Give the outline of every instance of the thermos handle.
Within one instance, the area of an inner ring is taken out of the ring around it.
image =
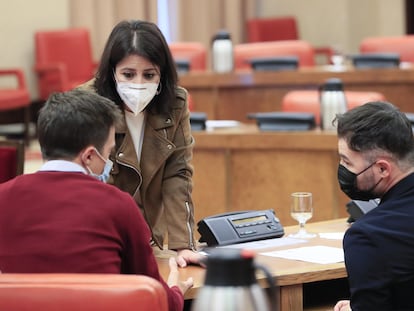
[[[270,305],[271,310],[274,311],[279,311],[279,307],[280,303],[279,298],[279,291],[276,283],[274,280],[272,275],[268,269],[263,265],[256,263],[254,265],[255,270],[260,270],[265,275],[269,288],[267,289],[266,290],[268,294]]]

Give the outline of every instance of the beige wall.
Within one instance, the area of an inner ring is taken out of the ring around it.
[[[36,81],[33,73],[34,55],[33,51],[34,47],[34,34],[35,30],[65,28],[69,26],[69,19],[68,2],[71,0],[37,0],[33,1],[21,0],[14,0],[10,1],[4,0],[0,0],[0,27],[1,31],[0,38],[0,68],[18,67],[24,69],[27,81],[33,98],[36,98]],[[0,83],[5,83],[5,81],[0,81]]]
[[[291,15],[297,16],[299,28],[300,37],[317,46],[322,46],[331,45],[341,49],[347,53],[356,53],[361,39],[368,36],[387,35],[399,35],[405,33],[405,23],[404,0],[313,0],[309,1],[305,0],[259,0],[257,7],[257,15],[265,17]]]
[[[263,16],[294,15],[298,18],[301,38],[309,41],[314,45],[334,45],[349,53],[357,52],[359,42],[363,37],[373,35],[398,35],[404,33],[404,0],[262,0],[257,0],[256,6],[248,5],[255,8],[251,15]],[[37,0],[33,1],[21,0],[0,0],[0,27],[1,31],[0,40],[1,47],[0,62],[0,68],[13,67],[20,67],[24,69],[32,96],[35,100],[37,93],[33,70],[34,52],[33,35],[36,30],[63,28],[73,25],[77,26],[90,23],[99,24],[103,22],[86,16],[81,20],[73,20],[70,10],[70,6],[81,9],[85,6],[99,3],[102,10],[111,5],[113,0]],[[106,36],[110,26],[100,27],[102,35]],[[115,0],[119,3],[129,3],[133,0]],[[94,55],[99,55],[100,51],[95,48]],[[132,10],[136,12],[140,10]]]

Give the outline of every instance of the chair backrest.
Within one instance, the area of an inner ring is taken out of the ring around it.
[[[298,31],[297,27],[296,18],[292,16],[282,16],[284,17],[261,18],[254,18],[247,21],[247,37],[248,42],[278,41],[279,40],[295,40],[299,39]]]
[[[320,107],[319,90],[294,90],[285,94],[282,100],[282,111],[289,112],[308,112],[313,113],[315,117],[316,125],[320,125]],[[371,101],[382,101],[386,100],[384,95],[382,93],[369,91],[345,91],[348,110],[358,106]]]
[[[177,60],[185,60],[189,61],[190,67],[190,71],[205,71],[207,68],[207,52],[206,48],[202,43],[196,42],[175,42],[169,44],[170,50],[174,59]]]
[[[282,41],[260,42],[236,44],[234,47],[234,63],[235,69],[243,69],[252,68],[249,62],[252,58],[265,57],[298,56],[299,63],[299,67],[314,66],[315,63],[314,58],[314,50],[310,44],[305,41],[299,40],[288,40],[286,41]]]
[[[1,310],[14,311],[29,311],[33,310],[56,311],[134,311],[138,310],[167,311],[168,307],[167,295],[161,284],[156,280],[147,276],[139,275],[88,274],[26,274],[0,274],[0,304]]]
[[[47,99],[51,92],[60,91],[60,92],[69,90],[89,80],[93,77],[95,66],[93,59],[89,31],[83,28],[68,29],[48,31],[37,31],[35,34],[35,48],[36,58],[35,69],[38,75],[39,95],[40,99]],[[58,79],[59,85],[56,84]]]
[[[0,140],[0,183],[10,180],[18,175],[23,174],[24,168],[24,153],[25,147],[23,141],[11,140]]]
[[[251,43],[254,42],[277,41],[284,40],[300,40],[300,37],[297,20],[294,16],[281,16],[279,17],[255,18],[249,19],[246,23],[247,42]],[[314,46],[314,50],[315,56],[321,56],[326,59],[325,63],[331,63],[331,58],[334,52],[331,46]]]
[[[414,35],[405,35],[401,36],[396,36],[374,37],[368,37],[363,39],[360,44],[359,49],[361,53],[398,53],[400,56],[400,61],[405,62],[414,62]]]
[[[85,78],[89,79],[94,67],[89,31],[83,28],[75,28],[70,29],[47,31],[39,31],[35,33],[36,63],[39,64],[62,63],[66,65],[68,76],[70,80],[81,80]]]

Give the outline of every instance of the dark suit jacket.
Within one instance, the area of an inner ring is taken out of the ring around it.
[[[414,173],[399,182],[384,195],[379,206],[365,215],[354,223],[346,232],[343,243],[345,255],[345,262],[349,279],[351,295],[351,306],[353,311],[386,310],[414,310]]]

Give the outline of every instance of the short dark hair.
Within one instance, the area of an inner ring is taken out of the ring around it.
[[[104,145],[108,139],[110,128],[117,125],[121,121],[122,113],[112,101],[90,91],[76,89],[62,93],[55,93],[50,96],[44,106],[40,109],[37,123],[38,131],[38,136],[43,158],[48,160],[55,159],[72,159],[76,157],[80,151],[90,145],[94,146],[101,152]]]
[[[339,138],[345,139],[350,149],[359,152],[363,152],[381,150],[393,155],[396,159],[401,160],[412,154],[414,149],[414,142],[412,126],[406,115],[393,105],[387,102],[378,101],[376,102],[370,102],[350,110],[343,114],[336,116],[337,132]]]
[[[175,64],[168,45],[162,33],[156,24],[150,22],[137,20],[131,20],[129,21],[121,21],[114,27],[106,43],[95,78],[94,87],[97,93],[110,99],[121,106],[122,101],[117,92],[114,77],[116,65],[126,57],[130,55],[138,55],[146,58],[153,64],[159,66],[160,72],[161,92],[149,103],[148,110],[153,108],[158,112],[167,112],[171,111],[170,103],[175,102],[175,94],[178,78]]]

